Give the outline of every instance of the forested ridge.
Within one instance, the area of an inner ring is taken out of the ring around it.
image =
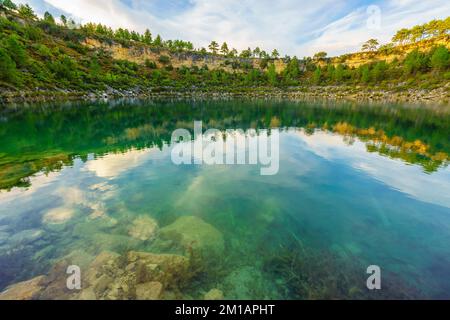
[[[391,43],[382,45],[375,39],[368,40],[361,48],[361,52],[331,58],[324,52],[319,52],[312,57],[282,57],[277,49],[266,51],[260,48],[248,49],[239,52],[226,43],[220,44],[213,40],[207,48],[195,48],[191,42],[180,40],[165,40],[159,35],[153,35],[149,28],[143,34],[122,28],[114,30],[104,25],[91,23],[80,25],[64,16],[56,18],[47,11],[43,17],[38,17],[29,5],[16,5],[10,0],[0,0],[0,87],[2,91],[34,90],[38,89],[55,90],[63,89],[85,91],[105,90],[109,88],[124,89],[132,87],[151,88],[202,88],[271,87],[282,88],[298,86],[348,86],[407,89],[433,89],[445,86],[450,81],[450,17],[444,20],[434,20],[422,25],[400,30],[393,37]],[[136,51],[149,52],[151,57],[138,62],[125,58],[119,60],[111,49],[113,47],[132,48]],[[86,45],[88,40],[94,40],[102,45],[95,47]]]

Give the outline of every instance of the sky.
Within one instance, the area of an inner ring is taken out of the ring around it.
[[[15,3],[29,3],[40,16],[47,10],[56,16],[64,14],[80,23],[93,22],[105,24],[114,28],[123,27],[141,32],[149,28],[154,35],[159,34],[165,39],[180,39],[193,42],[195,47],[207,47],[211,40],[219,42],[227,42],[230,48],[244,49],[259,47],[269,52],[276,48],[281,54],[300,57],[311,56],[318,51],[325,51],[331,56],[357,51],[366,40],[376,38],[382,43],[388,43],[397,30],[423,23],[433,19],[441,19],[450,16],[450,0],[381,0],[375,1],[361,0],[202,0],[16,0]]]

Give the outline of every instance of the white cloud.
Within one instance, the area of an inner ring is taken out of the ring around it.
[[[42,8],[45,3],[77,17],[80,22],[99,22],[115,27],[127,27],[141,32],[150,27],[154,34],[159,33],[165,38],[190,40],[197,46],[206,46],[211,40],[224,41],[241,50],[246,48],[259,46],[269,51],[277,47],[281,52],[302,57],[323,50],[332,55],[357,50],[365,40],[375,37],[385,42],[400,28],[407,27],[436,18],[442,18],[450,15],[450,2],[446,0],[391,0],[362,2],[357,0],[344,1],[324,0],[310,1],[288,0],[271,1],[265,0],[229,0],[215,1],[211,0],[159,1],[128,0],[126,5],[124,1],[116,0],[32,0],[32,4]],[[365,10],[372,3],[380,4],[381,12],[381,30],[369,30],[366,23],[369,16]]]
[[[106,178],[114,178],[127,171],[137,167],[146,161],[149,160],[152,154],[159,150],[156,148],[150,148],[152,149],[138,150],[131,150],[124,153],[112,153],[87,162],[85,166],[85,170],[93,172],[99,177]]]
[[[450,208],[450,168],[446,168],[432,174],[428,174],[424,172],[422,167],[415,165],[408,165],[401,161],[392,159],[373,153],[368,153],[365,144],[357,139],[351,146],[345,143],[342,136],[330,134],[322,132],[318,132],[313,135],[306,135],[302,130],[296,133],[300,139],[306,144],[307,148],[322,158],[332,161],[341,161],[357,170],[359,170],[394,189],[406,194],[418,200]]]
[[[380,7],[381,13],[381,24],[379,29],[371,29],[367,27],[367,21],[369,17],[366,6],[361,7],[354,10],[342,18],[332,22],[327,25],[320,36],[306,44],[301,45],[299,48],[310,54],[319,51],[324,50],[334,55],[357,51],[360,50],[362,43],[371,38],[379,39],[383,43],[389,42],[398,29],[411,27],[415,25],[427,22],[433,19],[440,19],[445,18],[450,15],[450,2],[446,0],[431,0],[427,1],[407,0],[391,0],[384,1]]]

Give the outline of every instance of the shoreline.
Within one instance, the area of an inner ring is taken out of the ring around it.
[[[230,87],[202,88],[189,88],[159,87],[145,88],[137,87],[126,90],[113,89],[89,91],[65,90],[60,89],[52,90],[39,89],[24,91],[0,91],[0,105],[20,103],[56,102],[63,101],[93,101],[103,99],[115,99],[122,98],[145,99],[170,98],[183,99],[233,99],[238,98],[261,99],[312,100],[317,99],[356,102],[399,103],[418,104],[450,105],[450,82],[444,86],[431,90],[420,89],[398,90],[399,91],[375,88],[340,86],[311,86],[279,88],[275,87],[244,87],[234,88]]]

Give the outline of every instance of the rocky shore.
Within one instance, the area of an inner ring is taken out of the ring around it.
[[[432,104],[450,105],[450,82],[444,86],[434,89],[413,89],[403,90],[393,87],[388,89],[348,86],[310,86],[281,88],[273,87],[245,87],[203,88],[193,87],[185,88],[163,87],[146,88],[138,87],[122,90],[110,88],[99,91],[55,90],[38,89],[26,91],[0,91],[0,104],[46,102],[74,100],[72,101],[127,98],[138,99],[231,99],[236,98],[259,99],[275,99],[298,100],[318,99],[369,102]]]

